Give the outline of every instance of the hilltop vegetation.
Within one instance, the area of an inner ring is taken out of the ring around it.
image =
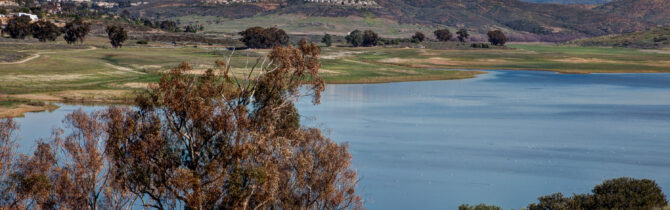
[[[640,21],[661,25],[666,25],[670,23],[670,3],[666,0],[619,0],[594,8],[595,11],[603,12],[609,15],[630,17]]]
[[[665,26],[643,31],[616,35],[610,35],[579,40],[571,42],[582,46],[608,46],[617,47],[640,48],[666,48],[670,47],[670,26]]]

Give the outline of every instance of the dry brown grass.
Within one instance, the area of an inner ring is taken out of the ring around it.
[[[50,110],[54,110],[58,108],[58,106],[56,105],[50,104],[46,104],[43,106],[38,106],[25,104],[21,104],[17,106],[8,107],[4,107],[0,106],[0,118],[11,118],[20,117],[24,116],[25,113],[30,112],[40,112]]]

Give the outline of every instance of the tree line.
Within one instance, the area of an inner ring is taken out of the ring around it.
[[[371,30],[362,31],[358,30],[354,30],[345,37],[347,43],[354,47],[368,47],[380,45],[391,45],[403,42],[421,43],[427,40],[427,36],[421,32],[416,32],[410,39],[387,39],[381,38],[378,34]],[[508,39],[501,30],[492,30],[487,33],[488,41],[493,45],[500,46],[504,46]],[[454,36],[449,29],[440,29],[433,32],[433,33],[438,42],[447,42],[453,39]],[[470,37],[468,30],[463,28],[458,30],[456,33],[456,37],[459,42],[463,43],[468,41]],[[323,37],[322,42],[328,46],[332,45],[332,39],[331,35],[327,34]]]
[[[274,47],[265,59],[259,59],[253,70],[241,80],[231,77],[231,66],[225,61],[216,61],[215,66],[199,77],[188,74],[192,67],[186,62],[162,75],[159,83],[137,96],[135,102],[136,108],[111,107],[103,111],[87,113],[80,110],[70,113],[63,121],[65,127],[55,130],[51,138],[41,140],[32,155],[15,153],[17,125],[11,118],[0,121],[0,209],[126,209],[138,204],[146,208],[167,209],[183,208],[188,209],[362,209],[364,201],[356,194],[357,174],[350,166],[352,157],[346,144],[339,144],[324,136],[320,129],[303,126],[295,103],[301,97],[310,98],[314,104],[319,104],[325,81],[318,75],[320,48],[315,44],[302,41],[296,46]]]
[[[30,35],[41,42],[54,41],[62,34],[65,41],[69,44],[80,43],[82,45],[91,28],[91,24],[78,17],[71,21],[66,23],[64,27],[60,28],[50,21],[44,19],[37,21],[31,23],[31,19],[27,16],[22,16],[10,18],[7,25],[2,31],[14,39],[24,39]],[[106,28],[111,45],[116,48],[121,47],[128,37],[127,33],[123,27],[115,25],[111,25]]]
[[[174,21],[170,20],[166,20],[160,21],[157,20],[153,21],[149,19],[139,19],[138,22],[145,26],[152,28],[159,29],[166,31],[173,32],[179,32],[196,33],[200,31],[202,31],[206,28],[204,26],[200,24],[188,25],[182,28],[180,28],[178,23]]]
[[[604,209],[650,210],[653,209],[662,209],[667,208],[668,202],[660,187],[653,180],[645,179],[637,179],[626,177],[607,180],[600,184],[594,187],[590,194],[575,194],[571,197],[567,197],[560,193],[539,197],[537,203],[533,203],[524,208],[528,210],[581,210]],[[459,210],[503,210],[503,208],[497,206],[484,204],[474,205],[463,204],[459,206]]]
[[[274,27],[267,28],[259,27],[252,27],[238,33],[241,36],[240,41],[250,48],[271,48],[277,46],[284,46],[288,44],[290,40],[288,34],[282,29]],[[391,45],[403,42],[410,42],[419,43],[427,40],[426,35],[420,32],[416,32],[410,39],[385,39],[375,32],[371,30],[354,30],[344,37],[347,43],[354,47],[369,47],[381,45]],[[508,40],[504,33],[500,30],[494,30],[487,33],[489,41],[492,45],[503,46]],[[440,29],[433,32],[439,42],[447,42],[453,39],[454,36],[449,29]],[[470,35],[467,29],[459,29],[456,33],[456,37],[459,42],[463,43],[469,41]],[[329,34],[325,34],[320,41],[328,47],[332,46],[333,42],[333,36]],[[481,44],[477,47],[482,48]]]

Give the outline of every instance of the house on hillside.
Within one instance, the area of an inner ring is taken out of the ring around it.
[[[19,17],[26,16],[30,17],[31,21],[38,21],[39,19],[40,18],[36,15],[27,13],[13,13],[12,15],[16,17]]]
[[[111,2],[99,1],[100,2],[95,2],[94,5],[100,8],[105,8],[109,9],[112,8],[119,7],[119,4],[115,2]]]

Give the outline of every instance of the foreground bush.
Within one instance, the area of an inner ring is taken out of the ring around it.
[[[563,209],[623,209],[642,210],[665,207],[668,203],[660,188],[654,181],[645,179],[623,178],[608,180],[597,186],[592,190],[592,194],[578,194],[571,197],[565,197],[560,193],[553,194],[548,196],[538,197],[539,202],[528,206],[528,210]]]

